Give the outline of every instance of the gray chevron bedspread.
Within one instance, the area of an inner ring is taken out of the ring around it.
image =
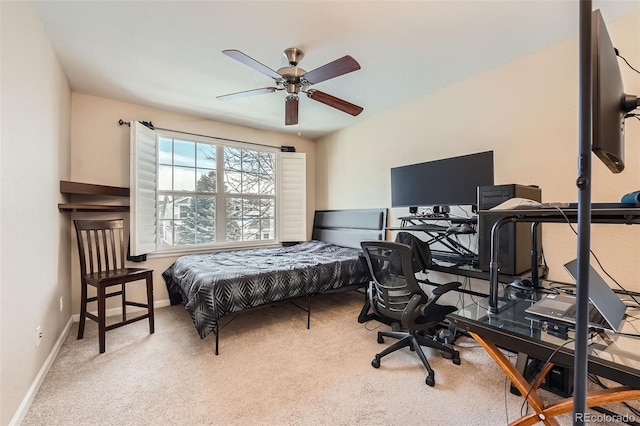
[[[313,240],[289,247],[263,248],[182,256],[163,273],[172,304],[184,303],[202,339],[216,329],[218,319],[227,314],[294,297],[363,285],[369,280],[366,267],[359,257],[360,250],[335,245],[330,243]]]

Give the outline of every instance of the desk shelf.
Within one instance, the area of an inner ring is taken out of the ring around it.
[[[456,268],[467,265],[472,266],[477,266],[478,262],[478,254],[474,252],[457,240],[457,236],[464,235],[476,234],[475,226],[476,222],[476,218],[464,218],[448,215],[416,215],[400,217],[401,223],[399,227],[387,227],[386,230],[391,231],[412,231],[423,232],[428,236],[428,240],[424,241],[430,246],[433,258],[452,265]],[[462,225],[468,225],[465,229],[457,227]],[[446,225],[436,223],[445,221]]]
[[[128,201],[130,194],[129,188],[68,181],[60,181],[60,193],[72,196],[80,196],[85,199],[89,199],[89,202],[69,202],[59,203],[57,208],[62,212],[129,212],[129,204],[108,204],[96,203],[96,198],[99,199],[103,197],[117,197],[125,199]]]

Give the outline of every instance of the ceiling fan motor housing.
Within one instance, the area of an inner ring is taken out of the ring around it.
[[[296,66],[288,66],[286,67],[280,68],[277,72],[283,77],[284,81],[284,86],[288,93],[298,93],[301,88],[301,79],[306,72],[305,70]]]

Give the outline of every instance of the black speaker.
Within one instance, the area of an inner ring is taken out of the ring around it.
[[[500,273],[510,275],[519,275],[529,270],[531,266],[531,223],[509,223],[501,227],[499,231],[499,249],[498,258]],[[478,187],[478,210],[488,210],[513,197],[525,198],[541,202],[541,191],[540,187],[512,184],[505,185],[483,186]],[[487,214],[481,214],[478,220],[478,258],[479,268],[484,271],[489,271],[491,256],[491,235],[492,225],[502,216]],[[539,257],[542,244],[541,227],[539,224],[537,228],[538,254]]]

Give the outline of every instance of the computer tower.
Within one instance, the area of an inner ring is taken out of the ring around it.
[[[499,231],[499,247],[498,260],[500,273],[510,275],[519,275],[531,269],[531,223],[525,222],[503,224]],[[524,198],[541,202],[541,191],[539,187],[514,184],[483,186],[478,187],[478,210],[488,210],[511,198]],[[491,232],[493,224],[501,217],[497,215],[483,214],[478,216],[478,260],[479,268],[484,271],[489,271],[491,256]],[[541,226],[538,224],[538,256],[542,246]]]
[[[554,365],[551,370],[545,377],[541,385],[542,388],[561,396],[566,397],[570,397],[573,393],[573,368]]]

